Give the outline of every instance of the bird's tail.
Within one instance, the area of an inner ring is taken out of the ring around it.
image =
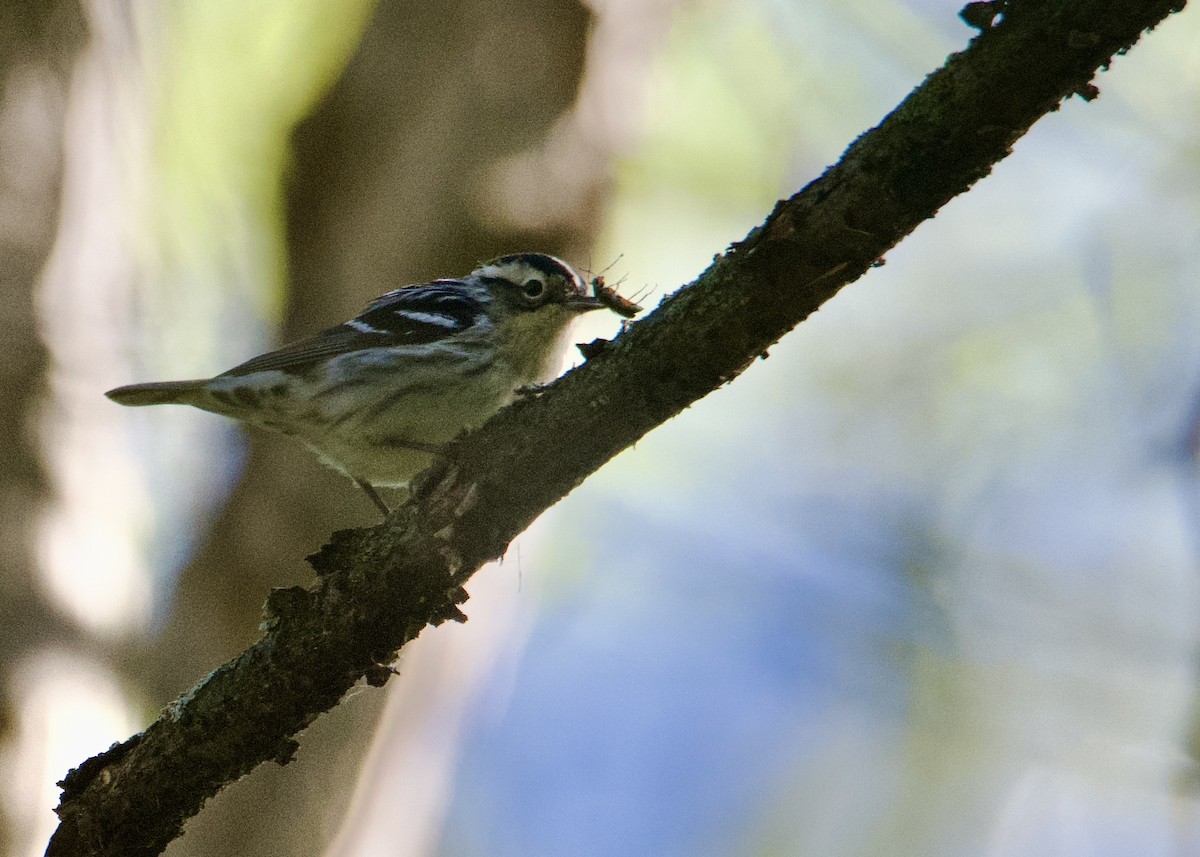
[[[206,397],[205,386],[209,383],[209,379],[143,383],[124,386],[109,390],[105,394],[110,400],[125,406],[145,406],[163,404],[172,404],[195,405]]]

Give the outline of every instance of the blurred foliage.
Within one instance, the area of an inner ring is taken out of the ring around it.
[[[1195,463],[1187,445],[1200,389],[1200,299],[1195,290],[1200,227],[1195,191],[1197,15],[1191,9],[1165,23],[1097,80],[1104,97],[1090,105],[1074,98],[1034,128],[989,178],[950,205],[743,375],[613,461],[523,537],[521,585],[542,608],[525,645],[482,700],[440,853],[991,855],[1193,854],[1200,801],[1187,786],[1197,635]],[[663,292],[689,280],[719,250],[758,223],[777,197],[793,193],[972,34],[942,3],[697,3],[681,11],[649,83],[645,139],[618,168],[619,190],[596,257],[619,260],[608,277]]]
[[[283,193],[291,129],[333,85],[359,41],[375,5],[373,0],[341,0],[337,3],[264,0],[251,4],[227,0],[202,3],[172,2],[164,5],[158,26],[161,42],[151,37],[153,73],[147,76],[153,115],[151,132],[160,185],[151,191],[155,210],[144,221],[147,243],[182,266],[205,264],[232,236],[242,236],[241,258],[265,254],[254,281],[259,287],[246,298],[260,305],[260,315],[278,319],[284,282]]]
[[[346,0],[337,4],[260,2],[249,4],[220,0],[202,4],[171,2],[135,18],[141,91],[133,94],[134,111],[146,110],[147,120],[132,112],[128,118],[132,138],[123,148],[134,174],[150,166],[145,175],[130,182],[130,238],[148,283],[139,296],[149,317],[175,320],[169,332],[150,325],[142,331],[145,372],[192,374],[233,362],[269,342],[266,331],[279,322],[285,301],[284,180],[290,162],[290,130],[333,85],[358,43],[374,7],[374,0]],[[138,142],[139,133],[147,134],[148,145]]]

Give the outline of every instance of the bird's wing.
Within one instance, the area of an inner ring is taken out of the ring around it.
[[[480,301],[461,290],[462,281],[440,280],[432,283],[405,287],[386,294],[372,302],[360,316],[309,338],[253,358],[223,373],[220,377],[235,377],[270,370],[302,371],[331,358],[363,349],[425,344],[454,336],[478,323],[485,310]]]

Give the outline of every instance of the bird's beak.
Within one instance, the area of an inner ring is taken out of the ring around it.
[[[585,295],[575,295],[567,298],[564,302],[564,306],[571,311],[581,313],[599,309],[606,308],[607,304],[598,298]]]

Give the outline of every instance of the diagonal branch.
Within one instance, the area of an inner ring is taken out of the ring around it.
[[[426,476],[411,500],[377,528],[336,532],[329,544],[310,560],[319,577],[311,587],[276,590],[267,601],[264,638],[173,704],[144,732],[83,763],[64,779],[59,828],[46,854],[158,855],[206,799],[265,760],[286,763],[298,746],[293,738],[361,678],[381,685],[398,649],[429,625],[463,617],[457,606],[467,598],[461,586],[486,560],[502,555],[511,540],[606,461],[701,397],[733,379],[768,347],[879,260],[882,255],[952,198],[986,175],[1033,123],[1072,94],[1095,98],[1091,77],[1156,23],[1184,6],[1183,0],[1011,0],[969,4],[963,16],[984,29],[964,52],[952,56],[878,126],[854,142],[837,165],[774,210],[764,224],[716,259],[705,273],[544,394],[519,402],[455,444],[444,465]]]

